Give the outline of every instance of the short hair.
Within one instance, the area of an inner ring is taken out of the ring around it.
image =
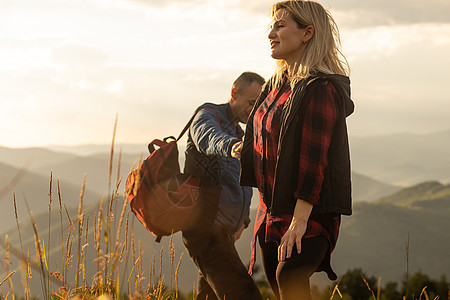
[[[297,24],[299,28],[305,28],[311,24],[314,28],[314,35],[307,43],[305,52],[297,72],[294,76],[294,81],[307,77],[312,72],[316,72],[333,73],[343,75],[348,75],[349,71],[348,63],[341,51],[341,46],[339,32],[337,25],[329,12],[320,4],[314,1],[298,0],[288,0],[275,3],[272,7],[271,16],[275,18],[275,14],[279,9],[283,9],[289,13]],[[277,80],[281,80],[283,72],[288,69],[287,63],[281,59],[277,61],[277,70],[276,74]]]
[[[246,71],[248,72],[243,72],[234,82],[231,88],[235,88],[242,92],[244,90],[250,86],[253,82],[256,82],[262,86],[265,84],[265,80],[263,77],[256,73]]]

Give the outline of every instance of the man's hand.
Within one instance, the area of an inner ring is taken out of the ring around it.
[[[234,158],[240,159],[241,155],[242,145],[243,147],[243,141],[238,141],[240,142],[236,142],[232,147],[231,152],[231,156]]]
[[[235,242],[241,237],[243,230],[244,232],[245,226],[243,223],[241,227],[235,234],[234,237],[234,242]]]

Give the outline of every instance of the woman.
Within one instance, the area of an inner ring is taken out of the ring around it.
[[[272,57],[277,60],[277,71],[265,86],[248,120],[241,157],[241,184],[257,187],[260,198],[252,245],[252,266],[255,259],[255,244],[258,237],[265,274],[278,299],[310,299],[309,277],[316,271],[325,271],[332,281],[337,278],[330,264],[330,256],[336,244],[341,215],[351,215],[351,196],[350,163],[346,119],[353,111],[354,106],[350,98],[350,85],[347,62],[341,53],[338,30],[331,16],[320,4],[310,1],[297,0],[279,2],[273,5],[271,15],[273,20],[269,35]]]

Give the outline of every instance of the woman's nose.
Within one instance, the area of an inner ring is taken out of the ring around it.
[[[273,39],[275,34],[274,33],[274,29],[271,29],[269,32],[268,37],[269,39]]]

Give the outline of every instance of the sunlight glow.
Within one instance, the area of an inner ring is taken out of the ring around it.
[[[58,143],[109,142],[109,132],[103,132],[102,128],[110,129],[111,118],[119,114],[119,127],[131,131],[118,138],[131,142],[142,137],[149,127],[159,132],[178,129],[196,106],[204,101],[226,101],[231,81],[243,71],[249,70],[258,72],[268,79],[272,74],[275,61],[270,56],[267,32],[269,1],[189,1],[173,0],[165,2],[137,0],[41,0],[14,0],[2,5],[0,11],[0,101],[0,145],[17,145]],[[427,89],[433,88],[435,104],[429,118],[450,107],[440,82],[415,84],[413,93],[408,87],[416,78],[412,77],[418,66],[424,73],[434,68],[441,78],[448,76],[448,68],[440,68],[441,62],[446,63],[450,46],[450,23],[425,23],[389,25],[357,26],[361,11],[333,10],[339,2],[330,0],[331,4],[325,5],[336,12],[336,21],[340,27],[343,50],[350,62],[352,70],[353,94],[357,102],[373,104],[360,106],[362,110],[354,117],[359,122],[358,129],[364,132],[366,126],[362,116],[373,113],[368,109],[383,103],[393,103],[391,109],[399,109],[407,103],[412,110],[411,114],[419,114],[417,102],[428,94]],[[377,18],[374,12],[365,12],[371,21]],[[411,131],[424,125],[410,124]],[[425,60],[426,64],[419,66],[414,65]],[[425,127],[432,128],[432,122]],[[366,128],[376,128],[373,124]]]

